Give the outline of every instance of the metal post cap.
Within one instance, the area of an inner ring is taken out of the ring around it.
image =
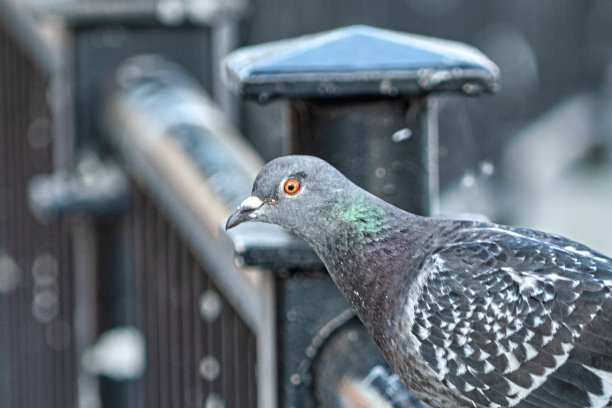
[[[245,97],[266,101],[273,98],[334,97],[371,95],[392,96],[422,94],[441,91],[457,92],[474,95],[495,91],[499,86],[499,68],[476,48],[457,42],[359,25],[291,39],[241,48],[228,55],[224,62],[224,80],[233,90]]]

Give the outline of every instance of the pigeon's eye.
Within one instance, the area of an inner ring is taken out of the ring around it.
[[[298,192],[300,188],[300,183],[297,179],[293,178],[289,178],[284,184],[284,190],[286,194],[292,195]]]

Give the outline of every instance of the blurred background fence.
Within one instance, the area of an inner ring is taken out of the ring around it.
[[[375,372],[369,384],[394,406],[419,406],[419,402],[397,384],[323,274],[319,263],[303,245],[278,231],[256,228],[234,236],[222,233],[222,221],[247,193],[261,163],[286,152],[292,109],[281,101],[242,103],[221,80],[221,59],[236,47],[277,40],[353,24],[365,24],[465,42],[480,48],[502,71],[501,91],[492,97],[466,98],[450,95],[436,96],[441,213],[476,212],[496,221],[526,225],[567,235],[612,254],[612,182],[612,3],[606,0],[517,2],[481,0],[343,2],[324,0],[150,0],[146,1],[0,0],[0,407],[275,407],[312,407],[324,400],[328,405],[359,406],[319,388],[310,375],[330,376],[329,371],[316,357],[367,350],[362,368],[348,357],[337,364],[362,380]],[[324,153],[319,145],[308,149]]]
[[[0,348],[0,406],[74,406],[76,401],[76,357],[71,341],[75,307],[74,279],[71,246],[70,226],[65,224],[41,225],[29,211],[27,189],[28,182],[36,173],[53,171],[52,120],[47,95],[51,80],[50,64],[45,60],[46,54],[35,45],[30,27],[20,27],[18,42],[3,20],[13,18],[2,6],[0,14],[0,51],[2,61],[0,65],[0,167],[1,214],[0,225]],[[36,384],[36,393],[31,389]]]

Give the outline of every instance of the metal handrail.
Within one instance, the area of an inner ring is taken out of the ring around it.
[[[104,124],[111,142],[120,154],[128,170],[142,187],[156,198],[206,268],[213,280],[249,327],[257,334],[258,348],[259,406],[276,407],[275,341],[273,304],[274,290],[272,274],[262,270],[254,271],[240,270],[233,262],[233,246],[223,237],[222,226],[227,215],[249,191],[251,182],[262,164],[261,160],[247,145],[205,92],[178,66],[158,56],[150,55],[129,58],[117,71],[114,84],[105,98]]]
[[[11,34],[11,37],[20,44],[20,48],[28,54],[30,60],[34,62],[38,67],[48,75],[52,75],[56,71],[58,64],[57,53],[50,50],[52,43],[44,39],[39,30],[35,29],[40,25],[35,23],[33,15],[28,13],[14,2],[10,0],[0,0],[0,25],[5,27]]]

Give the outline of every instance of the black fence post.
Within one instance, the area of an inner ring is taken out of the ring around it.
[[[496,65],[477,50],[464,44],[361,26],[353,26],[319,34],[239,49],[228,56],[225,63],[225,72],[228,84],[242,96],[264,102],[276,98],[289,99],[290,122],[285,154],[312,154],[326,159],[359,185],[393,204],[415,213],[426,215],[435,213],[438,198],[437,111],[432,93],[444,91],[475,95],[491,92],[497,88],[499,73]],[[363,328],[354,326],[345,302],[324,275],[291,268],[289,273],[280,273],[277,282],[279,362],[281,393],[279,401],[286,407],[336,406],[342,401],[347,404],[346,384],[364,384],[395,407],[418,406],[421,402],[412,398],[382,360],[376,356],[376,347],[355,346],[350,340],[365,336]],[[363,356],[364,350],[374,355],[364,361],[371,361],[371,367],[355,367],[353,355]],[[373,403],[362,393],[357,393],[359,400],[351,400],[349,404]],[[249,248],[240,248],[239,254],[249,253]],[[277,259],[277,267],[287,266]]]

